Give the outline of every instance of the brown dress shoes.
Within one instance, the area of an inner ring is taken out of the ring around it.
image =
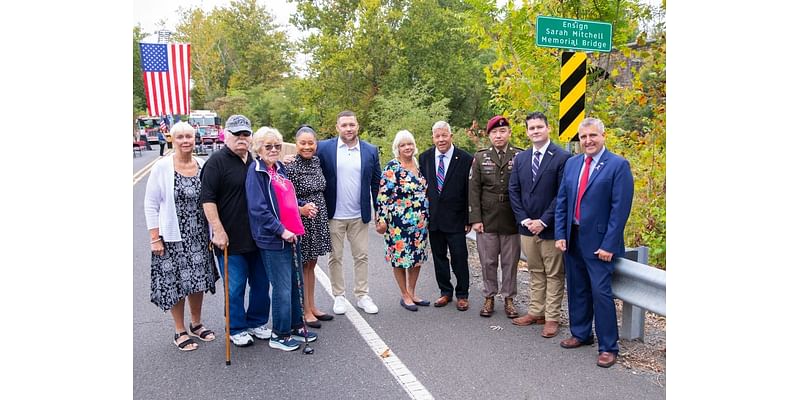
[[[560,342],[560,346],[563,348],[570,349],[575,348],[586,345],[590,345],[594,343],[593,339],[591,339],[587,342],[583,342],[579,341],[576,337],[573,336]]]
[[[607,352],[601,352],[598,357],[597,365],[604,368],[607,368],[611,366],[616,362],[617,356],[615,353]]]
[[[479,314],[483,317],[489,317],[493,314],[494,310],[494,297],[492,296],[490,297],[486,297],[485,300],[484,304]]]
[[[460,311],[464,311],[468,310],[469,306],[469,300],[465,298],[461,298],[457,300],[457,309]]]
[[[541,334],[542,337],[549,338],[556,336],[558,332],[559,326],[559,322],[557,321],[546,321],[543,330]]]
[[[437,307],[442,307],[446,305],[451,301],[451,297],[445,295],[440,297],[434,302],[434,306]]]
[[[519,326],[527,326],[533,324],[545,324],[545,316],[533,316],[529,314],[524,315],[524,316],[512,319],[512,324]]]
[[[519,317],[519,315],[513,303],[513,298],[508,297],[504,299],[505,301],[505,307],[504,305],[505,312],[508,318],[515,318]]]

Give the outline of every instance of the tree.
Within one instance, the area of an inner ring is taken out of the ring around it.
[[[635,180],[635,195],[633,208],[626,231],[626,246],[646,245],[650,248],[651,264],[666,268],[665,167],[665,131],[666,91],[665,66],[666,33],[662,25],[656,24],[655,32],[661,33],[650,42],[646,42],[646,35],[639,22],[651,20],[660,13],[651,7],[630,1],[614,0],[598,0],[588,3],[576,0],[562,1],[554,0],[532,1],[524,0],[519,8],[511,2],[499,10],[493,0],[466,0],[471,7],[465,13],[468,23],[466,27],[480,47],[494,51],[495,61],[485,69],[486,82],[492,90],[491,106],[504,111],[514,121],[512,143],[527,148],[528,142],[521,122],[527,112],[538,110],[544,112],[557,128],[560,78],[560,49],[535,47],[536,15],[543,15],[611,22],[614,26],[613,43],[616,55],[607,54],[589,58],[588,69],[597,71],[586,84],[586,115],[602,118],[607,128],[607,145],[612,150],[630,160]],[[630,83],[618,79],[624,73],[630,76]],[[557,129],[553,129],[553,140],[558,144]]]
[[[387,160],[393,158],[392,143],[397,132],[401,130],[409,130],[415,137],[417,149],[426,149],[432,145],[432,133],[431,128],[436,121],[449,119],[450,111],[447,107],[448,99],[443,99],[430,103],[430,95],[420,88],[377,95],[370,116],[370,125],[365,127],[363,137],[380,148],[381,160]]]
[[[192,102],[207,107],[217,101],[228,104],[227,96],[234,96],[234,92],[242,93],[257,86],[268,88],[279,87],[290,74],[291,46],[285,33],[278,29],[271,14],[254,0],[240,0],[231,2],[228,7],[216,8],[207,14],[199,8],[184,10],[181,22],[177,26],[176,39],[192,43],[192,76],[195,83],[192,95]]]
[[[375,126],[370,121],[372,111],[379,96],[390,97],[397,93],[405,93],[422,88],[427,94],[425,108],[446,98],[453,126],[468,126],[476,119],[486,120],[490,114],[486,105],[488,92],[483,80],[482,68],[489,55],[467,41],[469,33],[462,29],[461,11],[466,7],[463,1],[405,0],[356,0],[333,2],[309,0],[296,0],[297,12],[291,21],[299,28],[309,33],[303,43],[304,50],[312,55],[304,104],[316,110],[316,116],[327,125],[333,126],[336,114],[346,108],[357,113],[361,126]]]
[[[146,101],[144,91],[143,73],[142,72],[139,43],[146,35],[141,30],[141,26],[137,24],[133,29],[133,118],[146,113]]]

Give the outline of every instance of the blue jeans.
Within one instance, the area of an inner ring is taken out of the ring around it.
[[[275,335],[281,337],[291,335],[291,329],[302,327],[302,322],[300,292],[298,286],[298,276],[292,255],[292,247],[287,243],[285,248],[281,250],[260,250],[264,265],[271,280],[272,288],[272,329]],[[300,248],[298,244],[295,256],[300,261]],[[300,281],[302,284],[302,274],[300,274]]]
[[[270,305],[269,288],[270,281],[261,259],[259,250],[242,254],[228,255],[228,274],[230,321],[230,334],[234,335],[251,328],[262,326],[268,322]],[[224,280],[224,256],[220,255],[217,258],[221,276]],[[250,287],[247,311],[244,307],[245,288],[249,282]]]

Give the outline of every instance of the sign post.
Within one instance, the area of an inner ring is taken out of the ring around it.
[[[569,52],[562,52],[560,83],[559,130],[559,139],[563,142],[568,142],[577,136],[578,126],[585,116],[586,67],[587,59],[586,53],[580,52]]]
[[[612,47],[612,27],[611,23],[583,20],[579,20],[544,16],[538,15],[536,26],[536,45],[540,47],[547,47],[565,49],[562,53],[561,62],[560,86],[559,121],[559,139],[565,143],[576,139],[578,126],[585,116],[585,97],[586,87],[587,57],[586,53],[574,50],[610,52]]]

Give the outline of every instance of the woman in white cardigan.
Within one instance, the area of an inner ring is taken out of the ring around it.
[[[201,316],[203,296],[206,291],[215,292],[215,283],[219,276],[209,246],[209,229],[200,204],[200,176],[203,160],[192,156],[194,145],[194,128],[186,122],[179,122],[169,131],[173,139],[174,154],[161,158],[152,168],[147,184],[144,202],[144,211],[151,240],[151,301],[163,310],[171,312],[174,323],[173,343],[183,352],[198,349],[198,344],[189,336],[193,336],[203,341],[215,340],[214,333],[202,325]],[[184,306],[187,296],[191,317],[188,334],[184,322]]]

